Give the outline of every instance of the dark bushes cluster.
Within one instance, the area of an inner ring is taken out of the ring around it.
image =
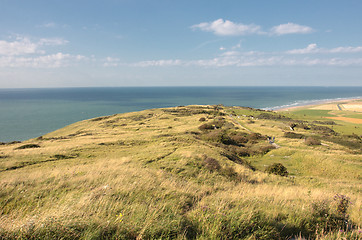
[[[225,123],[225,120],[219,120],[217,119],[209,123],[202,124],[199,128],[201,131],[209,130],[218,129],[222,128]]]
[[[271,165],[266,168],[265,171],[266,172],[270,174],[273,174],[281,176],[288,176],[288,172],[286,167],[280,163],[275,163]]]
[[[285,132],[284,135],[284,137],[294,139],[300,139],[304,138],[304,135],[302,134],[300,134],[292,132]]]
[[[270,113],[264,112],[258,115],[259,120],[260,119],[278,120],[286,121],[290,121],[291,119],[291,118],[284,116],[280,114]]]
[[[344,136],[342,135],[340,136],[329,136],[325,138],[325,140],[347,147],[354,150],[357,150],[357,152],[362,152],[362,142],[361,138],[357,135]]]
[[[335,131],[328,127],[324,126],[315,125],[311,125],[310,127],[312,131],[313,130],[319,132],[323,134],[327,134],[328,136],[328,134],[335,135],[336,133]]]
[[[337,124],[333,121],[314,121],[311,123],[315,124],[328,125],[335,125]]]
[[[27,145],[23,145],[16,148],[14,149],[21,149],[36,148],[40,148],[40,145],[36,144],[25,144]]]

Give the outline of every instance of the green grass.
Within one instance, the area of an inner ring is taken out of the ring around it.
[[[330,114],[331,110],[320,110],[302,109],[304,110],[299,110],[293,111],[293,114],[297,116],[297,117],[301,117],[303,116],[307,118],[313,118],[320,119],[322,117],[334,117],[332,116],[334,115]]]
[[[257,116],[264,111],[241,108],[206,106],[189,106],[166,109],[156,109],[97,118],[76,123],[36,139],[31,139],[22,143],[0,145],[0,174],[0,239],[286,239],[297,236],[325,239],[347,236],[355,240],[362,223],[360,215],[361,201],[361,155],[354,149],[337,141],[331,143],[316,130],[297,129],[295,133],[321,138],[322,146],[307,146],[302,139],[292,139],[284,137],[284,132],[289,131],[289,121],[284,118],[268,119],[255,119],[252,124],[245,115]],[[352,228],[340,233],[341,226],[331,220],[336,219],[335,205],[339,203],[334,198],[337,193],[348,196],[353,203],[347,207],[348,222]],[[281,163],[288,169],[289,177],[283,177],[265,173],[264,169],[275,163]],[[224,117],[220,130],[198,130],[201,124],[214,122],[217,117]],[[276,137],[276,143],[280,147],[267,152],[259,151],[262,147],[270,146],[266,139],[267,135]],[[341,123],[332,127],[337,132],[350,132],[355,124]],[[326,203],[327,216],[320,216],[321,210],[314,207],[320,203]],[[320,118],[315,111],[310,115],[302,116],[303,120],[311,121]],[[248,156],[239,156],[238,148],[254,152]],[[20,146],[38,144],[40,148],[15,149]],[[282,115],[291,116],[287,113],[269,113],[276,116]],[[322,229],[325,223],[331,224],[329,229]],[[229,117],[230,111],[241,117]],[[259,133],[260,138],[253,138],[253,133]],[[202,117],[206,118],[205,122],[198,121]],[[249,140],[243,143],[243,135]],[[218,131],[224,135],[212,134]],[[356,134],[362,135],[358,128]],[[337,135],[337,140],[343,136]]]

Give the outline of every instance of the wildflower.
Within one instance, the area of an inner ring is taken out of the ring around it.
[[[117,221],[118,219],[120,223],[121,222],[123,221],[123,214],[121,213],[120,212],[117,216]]]

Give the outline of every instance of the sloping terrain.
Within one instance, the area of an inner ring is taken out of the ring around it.
[[[301,113],[279,113],[239,107],[209,106],[181,106],[176,108],[156,109],[96,118],[76,123],[38,138],[23,142],[3,143],[0,148],[0,239],[194,239],[288,239],[297,236],[325,239],[345,237],[356,239],[360,238],[361,214],[361,131],[358,124],[337,123],[320,115]],[[283,172],[275,166],[284,166]]]

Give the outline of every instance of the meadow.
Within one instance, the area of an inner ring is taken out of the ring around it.
[[[310,106],[281,112],[267,111],[249,108],[216,105],[212,106],[181,106],[173,108],[155,109],[95,118],[79,122],[40,137],[22,142],[2,143],[0,149],[0,239],[332,239],[361,239],[362,233],[361,205],[362,139],[361,124],[334,119],[328,117],[344,117],[362,119],[361,114],[355,109],[314,109]],[[274,168],[278,162],[285,168],[283,176]]]

